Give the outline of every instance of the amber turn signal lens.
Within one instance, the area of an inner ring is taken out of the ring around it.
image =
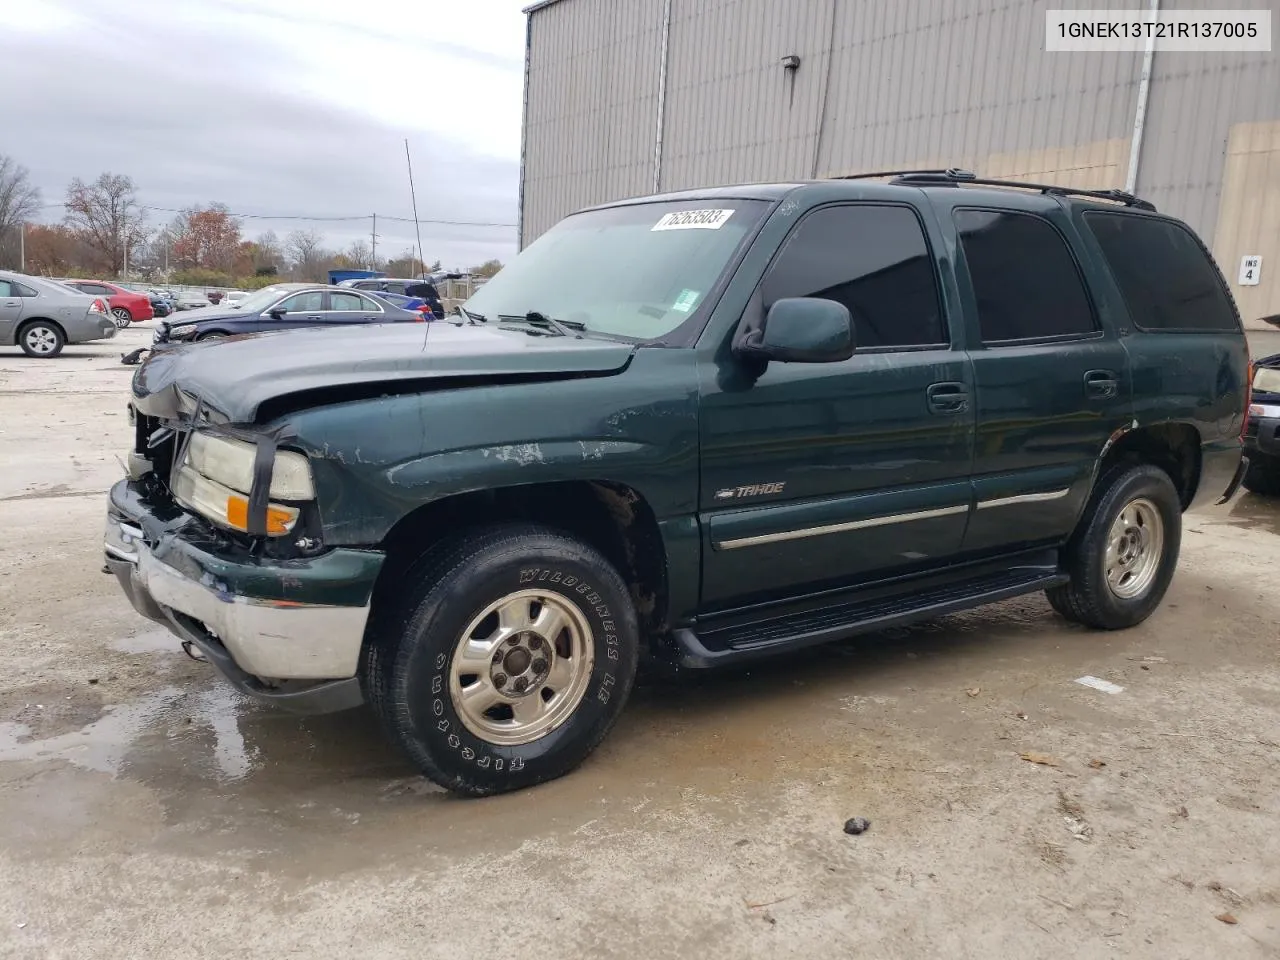
[[[289,532],[297,516],[297,511],[268,504],[266,519],[266,535],[278,536]],[[248,498],[230,495],[227,500],[226,515],[228,524],[237,529],[248,531]]]

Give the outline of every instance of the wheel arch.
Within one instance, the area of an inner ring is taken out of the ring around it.
[[[1146,463],[1159,467],[1168,474],[1178,493],[1183,510],[1187,509],[1195,498],[1199,486],[1202,463],[1202,435],[1194,425],[1179,420],[1131,428],[1111,437],[1099,459],[1094,478],[1095,484],[1106,475],[1112,466],[1123,462]]]
[[[595,547],[613,564],[629,587],[643,634],[652,634],[666,622],[669,595],[667,553],[656,515],[646,498],[629,484],[607,480],[567,480],[499,488],[452,495],[419,506],[399,519],[379,544],[387,557],[375,585],[372,602],[377,609],[393,599],[401,578],[434,545],[467,529],[504,521],[532,521],[556,528]]]
[[[56,328],[63,338],[64,342],[69,342],[67,331],[65,326],[57,320],[47,316],[34,316],[32,317],[24,317],[20,319],[15,330],[14,341],[15,344],[19,342],[22,333],[33,324],[44,322]]]

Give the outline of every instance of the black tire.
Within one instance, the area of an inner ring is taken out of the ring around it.
[[[1255,451],[1249,454],[1250,463],[1242,480],[1242,485],[1249,491],[1257,495],[1270,496],[1280,495],[1280,457]]]
[[[62,352],[66,341],[65,334],[56,323],[46,320],[33,320],[20,327],[17,340],[20,347],[27,356],[38,359],[51,359],[56,357]]]
[[[212,331],[210,332],[204,333],[195,338],[197,342],[202,341],[222,339],[227,338],[228,334],[220,331]]]
[[[565,775],[581,763],[605,737],[624,707],[634,683],[640,646],[638,622],[628,589],[616,571],[596,549],[551,529],[533,524],[507,524],[470,531],[428,552],[404,577],[405,594],[371,624],[362,674],[366,697],[390,735],[429,780],[459,794],[483,796],[524,788]],[[492,605],[531,590],[556,595],[550,599],[573,606],[590,632],[581,634],[594,655],[589,671],[583,664],[581,698],[558,724],[527,744],[497,744],[474,733],[461,716],[451,691],[454,661],[474,620]]]
[[[1146,620],[1163,599],[1174,574],[1180,549],[1182,512],[1178,494],[1168,475],[1156,466],[1125,464],[1112,468],[1097,484],[1078,529],[1064,552],[1064,569],[1071,577],[1070,583],[1046,591],[1051,606],[1066,619],[1097,629],[1116,630],[1134,626]],[[1156,566],[1146,586],[1134,596],[1119,596],[1108,583],[1106,555],[1112,527],[1121,511],[1139,501],[1151,505],[1162,524],[1160,549],[1153,554]]]

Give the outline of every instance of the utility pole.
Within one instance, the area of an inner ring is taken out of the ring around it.
[[[19,273],[25,273],[25,221],[19,223],[20,251],[20,260]]]
[[[376,254],[377,246],[377,231],[376,222],[377,216],[375,211],[372,215],[371,246],[372,251],[371,256],[371,261],[369,265],[369,270],[377,271],[377,258]]]

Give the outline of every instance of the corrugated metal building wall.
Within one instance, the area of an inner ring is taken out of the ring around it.
[[[984,175],[1041,179],[1073,186],[1122,187],[1127,179],[1143,53],[1043,53],[1046,8],[1135,9],[1137,2],[1005,0],[549,0],[530,8],[521,207],[522,246],[574,209],[627,196],[721,183],[811,178],[897,167],[963,166]],[[1135,192],[1192,224],[1213,248],[1247,319],[1280,312],[1280,55],[1273,53],[1160,53],[1155,54]],[[1274,0],[1163,0],[1162,9],[1271,8]],[[1245,254],[1264,257],[1261,285],[1236,285],[1238,260]],[[781,58],[799,56],[800,68],[786,71]]]

